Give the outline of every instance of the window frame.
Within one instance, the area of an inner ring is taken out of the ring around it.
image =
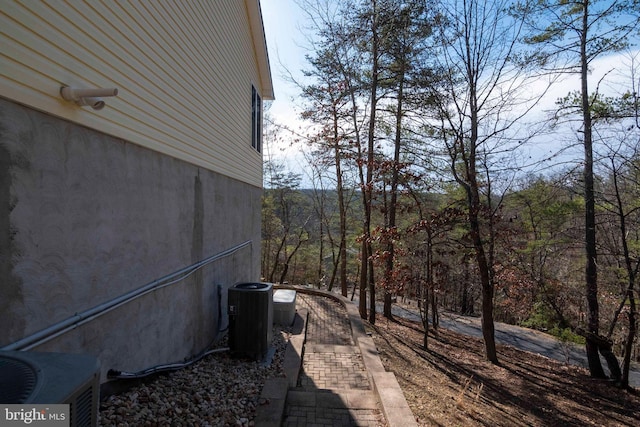
[[[251,145],[256,151],[261,152],[262,146],[262,99],[260,95],[254,85],[252,85],[252,117],[251,121],[252,125],[252,130]]]

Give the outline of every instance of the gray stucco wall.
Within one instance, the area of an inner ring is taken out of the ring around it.
[[[156,364],[181,360],[202,350],[216,335],[218,328],[218,306],[222,305],[226,317],[226,289],[236,282],[259,280],[261,189],[22,106],[0,98],[0,326],[0,348],[83,311],[96,306],[185,267],[247,241],[252,243],[231,256],[216,261],[184,280],[148,294],[33,349],[39,351],[86,352],[98,356],[104,373],[110,368],[133,372]],[[217,285],[222,285],[224,301],[218,302]]]

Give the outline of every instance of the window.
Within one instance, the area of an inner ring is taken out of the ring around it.
[[[252,86],[252,147],[261,153],[262,137],[262,103],[261,98],[254,86]]]

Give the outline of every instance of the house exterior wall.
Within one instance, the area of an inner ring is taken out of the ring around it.
[[[236,282],[259,279],[262,155],[251,147],[251,86],[256,86],[266,100],[272,96],[262,29],[257,0],[118,2],[106,1],[0,2],[0,145],[0,349],[193,264],[246,242],[250,244],[177,282],[144,295],[35,346],[30,350],[92,353],[100,359],[104,382],[108,369],[135,371],[159,364],[182,360],[203,350],[226,323],[226,290]],[[61,85],[80,87],[118,87],[119,96],[105,99],[107,106],[99,112],[67,102],[58,96]]]
[[[0,271],[2,275],[0,292],[0,348],[204,259],[248,241],[252,243],[231,256],[218,260],[182,281],[143,296],[33,349],[39,351],[88,352],[100,358],[104,375],[108,369],[134,371],[158,364],[182,360],[204,349],[226,323],[226,291],[235,282],[258,280],[259,274],[261,189],[191,164],[8,101],[0,99],[0,157],[3,163],[0,185]],[[222,301],[218,296],[218,285],[222,285]]]
[[[262,156],[251,147],[251,85],[255,86],[265,100],[273,97],[258,0],[122,1],[82,1],[78,0],[36,1],[9,0],[0,2],[0,57],[2,65],[0,76],[0,93],[4,97],[66,119],[256,186],[262,186]],[[118,97],[105,98],[108,107],[100,111],[78,107],[60,98],[60,86],[87,88],[118,88]]]

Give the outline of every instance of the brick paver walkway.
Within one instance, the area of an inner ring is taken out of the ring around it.
[[[331,427],[338,426],[365,426],[369,427],[386,426],[385,421],[367,375],[359,349],[354,343],[350,324],[344,308],[340,303],[327,297],[297,293],[297,309],[303,308],[308,310],[307,334],[301,370],[296,387],[288,392],[283,425],[287,427],[302,426],[306,427],[321,426]]]
[[[338,302],[327,297],[298,293],[296,301],[297,308],[307,308],[309,315],[307,327],[307,343],[316,344],[355,345],[351,331],[351,326],[344,307]]]
[[[370,390],[371,388],[363,363],[361,355],[352,351],[352,347],[346,347],[328,349],[320,346],[316,346],[310,349],[308,348],[303,361],[303,369],[298,380],[298,386],[304,389],[312,390],[317,389],[359,389]]]

